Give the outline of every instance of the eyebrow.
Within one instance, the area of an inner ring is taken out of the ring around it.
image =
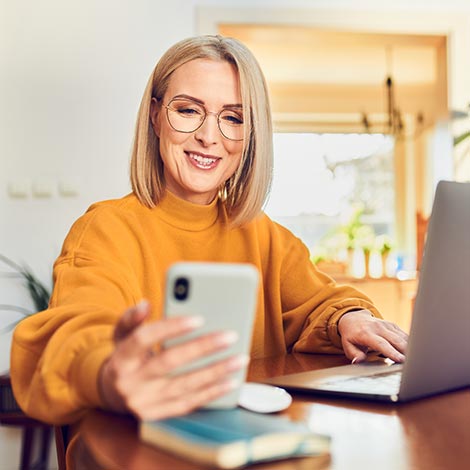
[[[187,99],[199,104],[203,106],[205,106],[205,102],[204,101],[192,96],[185,94],[178,94],[180,95],[176,95],[170,100],[179,99]],[[222,109],[229,108],[238,108],[242,109],[243,108],[242,104],[237,103],[235,104],[226,104],[222,106]]]

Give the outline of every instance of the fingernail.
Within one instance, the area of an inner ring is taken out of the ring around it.
[[[185,318],[185,324],[187,327],[195,329],[201,327],[205,322],[205,321],[204,317],[200,316],[191,316]]]
[[[227,370],[229,371],[238,370],[248,364],[250,359],[248,355],[244,354],[240,354],[229,359],[227,363]]]
[[[351,362],[351,364],[355,364],[358,358],[356,357],[354,357]]]
[[[230,379],[224,380],[221,384],[222,390],[225,391],[230,391],[240,386],[240,381],[236,379],[232,378],[228,378]]]
[[[136,310],[139,311],[145,311],[147,308],[149,304],[148,300],[144,299],[141,299],[136,305]]]
[[[223,332],[219,335],[218,336],[216,341],[221,345],[230,345],[238,341],[239,336],[237,332],[232,330],[231,330]]]

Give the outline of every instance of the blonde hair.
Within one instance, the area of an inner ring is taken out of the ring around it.
[[[185,39],[172,46],[159,60],[147,84],[138,113],[131,159],[130,176],[132,188],[141,203],[148,207],[155,207],[162,198],[165,188],[163,172],[163,164],[159,149],[159,140],[154,131],[150,117],[150,104],[153,97],[160,101],[167,90],[172,73],[183,64],[196,59],[207,59],[228,62],[236,67],[239,76],[245,127],[245,135],[241,162],[238,169],[219,192],[224,201],[232,226],[238,226],[253,220],[260,213],[269,193],[272,177],[273,162],[271,113],[266,83],[258,62],[246,46],[236,39],[217,36],[208,35]]]

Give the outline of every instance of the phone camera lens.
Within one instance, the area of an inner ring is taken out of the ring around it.
[[[174,290],[174,296],[177,300],[181,301],[185,300],[188,296],[189,292],[189,280],[186,278],[182,277],[175,279],[174,287],[173,292]]]

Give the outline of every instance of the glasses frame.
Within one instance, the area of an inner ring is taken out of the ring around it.
[[[198,103],[193,103],[199,106],[203,109],[205,114],[200,123],[194,130],[190,131],[184,131],[175,128],[171,122],[169,113],[170,111],[177,112],[177,110],[171,107],[171,103],[175,101],[185,101],[178,98],[172,98],[167,105],[163,105],[164,108],[166,108],[166,114],[168,122],[171,128],[177,132],[189,134],[195,132],[202,127],[208,115],[212,115],[216,116],[217,124],[219,131],[223,137],[229,140],[239,142],[244,140],[244,136],[240,139],[235,139],[231,138],[224,134],[221,128],[220,123],[220,116],[222,112],[227,111],[227,109],[222,109],[218,112],[213,112],[209,111],[202,105]],[[192,101],[188,99],[187,101]]]

